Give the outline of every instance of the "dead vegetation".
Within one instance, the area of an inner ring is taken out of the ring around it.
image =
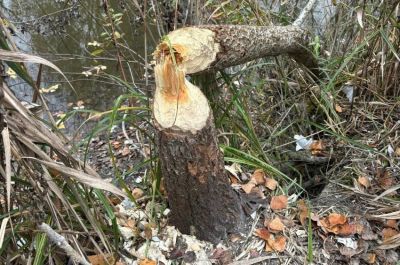
[[[48,243],[46,235],[38,232],[37,223],[46,222],[66,238],[73,248],[85,254],[93,264],[113,263],[115,257],[125,257],[120,261],[130,264],[183,263],[212,264],[357,264],[396,264],[400,258],[399,207],[400,174],[399,99],[399,1],[384,1],[380,4],[361,1],[326,1],[330,8],[325,19],[308,19],[311,31],[318,33],[309,48],[317,58],[324,75],[316,82],[310,73],[287,57],[261,59],[218,73],[215,77],[215,84],[220,92],[206,95],[211,98],[217,128],[232,186],[239,192],[246,194],[245,211],[252,217],[250,233],[233,235],[224,245],[212,246],[183,235],[166,225],[169,213],[157,165],[147,162],[148,169],[135,173],[133,182],[127,184],[137,204],[109,197],[95,187],[117,192],[107,184],[97,186],[100,180],[85,182],[83,171],[92,176],[97,174],[70,155],[63,142],[41,122],[35,119],[12,97],[2,103],[3,127],[10,128],[2,134],[0,174],[4,183],[13,183],[1,187],[1,208],[3,244],[0,260],[22,263],[33,258],[39,264],[51,259],[58,264],[69,258]],[[205,7],[210,15],[203,22],[255,25],[287,24],[301,8],[292,1],[281,6],[273,0],[269,6],[261,1],[208,1]],[[157,156],[143,148],[151,143],[151,136],[144,140],[138,137],[138,145],[147,156]],[[121,139],[113,139],[120,144],[111,150],[121,150],[127,146]],[[177,12],[176,24],[185,21],[183,12]],[[322,21],[327,23],[318,31],[314,26]],[[296,151],[296,143],[301,150]]]

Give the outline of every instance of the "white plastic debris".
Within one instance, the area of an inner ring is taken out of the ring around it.
[[[354,86],[352,85],[353,84],[347,83],[342,87],[342,91],[346,94],[347,100],[348,98],[349,102],[352,102],[353,98],[354,90]]]
[[[313,141],[312,139],[308,139],[301,135],[294,135],[294,139],[296,140],[296,151],[303,150],[303,149],[306,150],[310,149],[310,147]]]
[[[356,241],[351,238],[343,238],[339,237],[335,240],[337,240],[337,242],[342,244],[349,248],[356,249],[357,249],[358,246],[357,241]]]
[[[389,156],[392,156],[394,152],[394,151],[393,147],[389,144],[387,148],[387,152]]]

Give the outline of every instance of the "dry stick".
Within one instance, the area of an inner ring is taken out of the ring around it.
[[[294,27],[295,26],[301,27],[304,22],[305,18],[312,9],[314,6],[316,2],[316,0],[309,0],[309,1],[303,9],[299,16],[293,23]]]
[[[60,248],[65,251],[66,254],[76,262],[82,264],[86,265],[90,265],[90,263],[83,257],[77,252],[75,251],[64,237],[53,230],[50,226],[45,223],[42,223],[37,227],[48,236],[50,240]]]

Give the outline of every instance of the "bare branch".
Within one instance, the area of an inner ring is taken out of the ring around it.
[[[298,18],[294,21],[293,26],[296,26],[301,27],[301,26],[304,22],[305,18],[312,9],[316,2],[316,0],[309,0],[309,1],[300,14]]]
[[[76,251],[72,248],[72,247],[64,237],[53,230],[50,226],[45,223],[41,223],[38,227],[40,230],[44,232],[48,236],[50,240],[60,248],[64,250],[66,254],[76,262],[85,265],[90,265],[90,263]]]

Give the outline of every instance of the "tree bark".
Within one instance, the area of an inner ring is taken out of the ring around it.
[[[158,144],[162,173],[165,180],[171,212],[170,220],[182,233],[193,233],[200,238],[216,243],[231,233],[241,229],[244,219],[244,215],[239,196],[232,189],[224,169],[223,157],[219,150],[217,141],[212,112],[206,98],[200,89],[185,79],[184,75],[220,69],[244,63],[257,58],[282,54],[289,54],[308,67],[318,67],[315,61],[305,48],[307,44],[307,33],[297,26],[273,27],[225,26],[201,26],[184,28],[170,32],[158,46],[154,54],[156,62],[155,70],[156,86],[153,105],[153,113],[158,136]]]
[[[284,54],[288,54],[298,62],[309,68],[314,74],[319,75],[318,64],[312,53],[307,48],[309,44],[309,36],[307,31],[300,27],[291,25],[287,26],[258,26],[236,25],[202,25],[200,26],[183,28],[171,32],[167,35],[166,40],[158,46],[155,52],[156,57],[165,52],[166,46],[171,46],[176,52],[181,54],[182,58],[182,62],[181,66],[187,74],[198,73],[203,71],[220,70],[247,62],[259,58]]]

